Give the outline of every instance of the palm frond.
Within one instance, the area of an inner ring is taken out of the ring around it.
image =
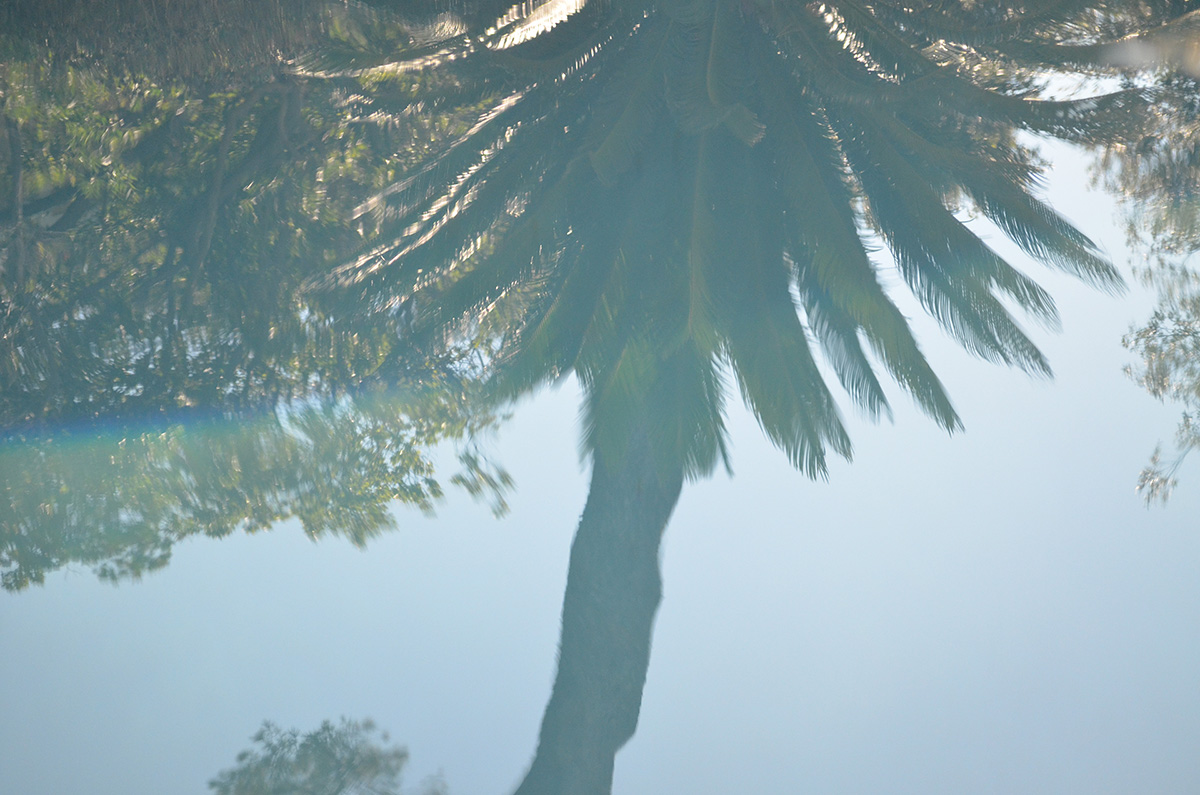
[[[891,419],[891,410],[881,385],[862,347],[859,337],[860,325],[812,280],[804,280],[799,295],[809,326],[820,343],[825,357],[832,367],[840,382],[858,405],[862,407],[870,418],[877,419],[881,413]],[[798,267],[793,262],[792,267],[795,272]]]
[[[516,4],[489,29],[485,45],[494,50],[505,50],[535,41],[540,43],[549,40],[554,31],[573,17],[577,17],[589,4],[589,0],[537,0]]]
[[[1178,16],[1160,15],[1162,23],[1151,27],[1153,20],[1147,20],[1143,29],[1129,35],[1111,40],[1065,43],[1048,38],[1030,41],[1015,41],[1002,49],[1005,56],[1057,69],[1079,71],[1107,71],[1115,68],[1134,70],[1174,63],[1185,62],[1200,30],[1200,11],[1192,10]]]
[[[393,73],[418,71],[461,58],[474,47],[465,25],[450,15],[441,15],[423,24],[413,24],[385,10],[355,2],[329,8],[327,21],[328,40],[319,48],[304,54],[292,61],[291,66],[295,72],[306,77],[323,78],[358,77],[376,70]]]
[[[591,128],[585,138],[591,148],[590,161],[603,183],[611,184],[630,167],[659,121],[663,109],[661,86],[661,57],[671,27],[660,20],[650,20],[646,29],[635,34],[625,68],[619,71],[607,85],[595,111]]]
[[[1104,289],[1119,290],[1123,284],[1120,275],[1089,238],[1046,204],[1032,195],[1026,185],[1036,180],[1027,167],[994,148],[978,153],[968,140],[953,146],[936,143],[890,114],[867,110],[868,114],[919,172],[937,181],[942,192],[962,189],[985,216],[995,223],[1026,252],[1043,263],[1060,268]]]
[[[848,184],[841,151],[824,122],[810,109],[793,114],[779,109],[766,118],[770,132],[764,144],[772,146],[788,227],[788,245],[797,270],[795,277],[801,293],[828,295],[831,306],[855,322],[893,377],[912,395],[921,408],[949,431],[960,427],[960,422],[943,387],[917,345],[907,323],[882,288],[859,233],[853,208],[854,196]]]
[[[912,170],[871,128],[856,128],[839,120],[849,131],[845,146],[850,162],[862,184],[873,222],[893,253],[902,275],[916,296],[941,325],[967,349],[986,359],[1016,366],[1036,374],[1049,375],[1051,370],[1043,355],[989,290],[993,286],[999,287],[1020,300],[1023,294],[1031,302],[1028,308],[1044,315],[1052,308],[1040,294],[1022,286],[1022,282],[998,269],[997,259],[972,257],[978,250],[963,252],[955,247],[973,237],[983,249],[987,248],[946,211],[940,200]]]
[[[770,199],[754,192],[762,180],[748,146],[720,129],[705,134],[701,144],[697,198],[707,214],[706,222],[720,233],[704,243],[707,259],[689,256],[689,267],[698,272],[712,296],[706,296],[706,320],[724,340],[724,353],[737,376],[742,395],[770,440],[786,453],[791,462],[811,477],[826,474],[826,447],[848,458],[852,450],[835,403],[813,357],[806,332],[790,294],[788,266],[784,258],[782,224],[764,211]]]
[[[545,381],[562,377],[575,368],[589,332],[602,325],[611,326],[598,317],[606,300],[610,305],[621,293],[614,274],[624,270],[617,265],[624,252],[644,250],[638,244],[644,235],[642,207],[628,208],[620,220],[612,219],[615,213],[603,212],[605,187],[594,184],[583,196],[597,196],[590,210],[575,214],[582,224],[572,229],[567,249],[556,256],[551,267],[533,288],[536,295],[519,326],[506,341],[500,355],[492,386],[498,394],[511,399]],[[622,232],[613,233],[619,225]]]
[[[955,13],[955,5],[947,4],[943,13],[933,14],[926,9],[910,6],[883,4],[872,6],[872,12],[888,23],[902,25],[928,41],[941,39],[959,42],[970,46],[1001,45],[1025,39],[1032,35],[1045,35],[1075,18],[1095,4],[1093,0],[1045,0],[1030,8],[1013,8],[1011,12],[993,21],[983,19],[977,14]]]
[[[729,465],[723,414],[724,387],[714,356],[685,343],[663,357],[654,342],[637,337],[613,352],[617,355],[603,367],[581,371],[587,395],[581,419],[583,430],[581,449],[583,456],[594,456],[612,466],[621,461],[630,438],[648,437],[649,447],[663,472],[680,472],[693,479],[708,475],[720,459]]]
[[[1139,117],[1149,108],[1145,92],[1139,89],[1131,89],[1080,99],[1058,101],[1011,95],[981,88],[944,70],[907,83],[902,88],[912,102],[935,112],[948,108],[968,119],[980,119],[1051,136],[1060,140],[1085,145],[1094,145],[1117,136],[1127,135],[1137,127]]]
[[[769,9],[766,37],[786,55],[788,64],[798,77],[801,83],[811,85],[822,95],[839,102],[871,105],[905,100],[898,84],[880,79],[852,57],[848,57],[844,47],[822,29],[822,23],[806,11],[791,4],[772,4]]]
[[[835,403],[813,358],[805,331],[786,292],[770,292],[780,280],[771,277],[760,264],[746,268],[744,294],[736,297],[756,305],[737,314],[725,329],[726,355],[737,377],[742,394],[769,439],[787,455],[792,464],[811,477],[823,476],[827,473],[826,445],[847,459],[851,454],[851,447]]]
[[[581,159],[569,163],[560,173],[544,176],[551,185],[518,217],[481,244],[491,250],[482,250],[479,257],[460,274],[442,274],[444,285],[438,292],[436,299],[425,304],[420,323],[437,327],[465,321],[469,323],[478,321],[513,287],[522,283],[545,262],[554,260],[555,252],[549,244],[553,239],[569,195],[587,183],[591,172]],[[460,230],[450,227],[441,251],[459,253],[452,248],[455,241],[463,239],[455,233]],[[505,204],[502,190],[488,193],[488,200],[495,205]],[[456,217],[447,224],[457,226],[460,220]]]
[[[1042,288],[995,253],[946,208],[944,195],[931,184],[931,174],[907,159],[895,148],[885,132],[878,128],[858,123],[856,134],[859,150],[868,153],[875,168],[887,172],[891,186],[908,204],[919,209],[913,216],[921,218],[920,235],[928,242],[921,246],[925,258],[954,281],[969,280],[988,292],[999,291],[1008,295],[1023,309],[1050,326],[1057,325],[1057,311],[1051,298]]]

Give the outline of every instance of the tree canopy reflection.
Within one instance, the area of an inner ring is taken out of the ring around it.
[[[1200,66],[1194,59],[1194,52],[1176,37],[1159,37],[1158,45],[1138,48],[1127,56],[1174,67],[1155,75],[1155,100],[1141,135],[1136,141],[1108,146],[1097,164],[1098,181],[1125,200],[1126,235],[1132,247],[1146,256],[1136,275],[1157,294],[1158,304],[1145,324],[1131,330],[1122,342],[1138,359],[1127,372],[1155,398],[1182,406],[1181,417],[1175,432],[1175,452],[1167,454],[1159,444],[1138,478],[1138,490],[1148,502],[1166,501],[1176,484],[1176,474],[1189,453],[1200,445],[1195,419],[1200,403],[1200,277],[1191,258],[1200,246],[1200,109],[1198,105]]]
[[[473,397],[445,381],[414,385],[408,393],[380,392],[329,402],[290,404],[273,411],[236,417],[216,416],[116,427],[85,427],[52,434],[9,439],[0,450],[0,509],[6,516],[0,541],[0,582],[8,591],[43,582],[46,574],[69,564],[91,565],[102,579],[113,581],[138,578],[169,563],[173,545],[191,536],[224,537],[236,531],[255,532],[294,517],[309,537],[341,536],[362,548],[372,538],[397,526],[392,503],[410,504],[430,513],[443,492],[430,451],[440,442],[481,434],[494,418],[471,408]],[[502,514],[511,480],[473,445],[460,446],[458,465],[449,482],[490,501],[495,512]]]
[[[107,579],[134,577],[165,564],[174,542],[191,535],[223,536],[235,529],[255,530],[295,515],[310,535],[341,534],[359,544],[394,524],[386,506],[397,499],[428,509],[442,492],[429,452],[438,443],[470,436],[494,425],[495,415],[479,401],[479,341],[465,338],[451,351],[420,348],[409,331],[411,318],[394,306],[333,306],[302,286],[357,249],[371,231],[353,217],[355,206],[444,135],[419,118],[402,127],[361,124],[348,112],[345,96],[253,61],[217,76],[151,60],[137,46],[106,68],[37,43],[31,38],[1,36],[0,237],[0,564],[5,588],[22,588],[69,562],[91,564]],[[468,442],[453,481],[502,508],[508,477]],[[250,49],[261,31],[251,24],[239,48]],[[335,40],[344,29],[323,15]]]
[[[317,730],[302,735],[296,730],[283,730],[268,720],[252,738],[256,747],[239,753],[236,767],[225,770],[209,782],[209,790],[219,795],[357,795],[401,795],[400,774],[408,758],[407,750],[391,743],[386,732],[378,732],[372,720],[352,721],[343,718],[337,725],[325,720]],[[446,789],[439,780],[424,783],[420,791],[424,795],[445,795]]]

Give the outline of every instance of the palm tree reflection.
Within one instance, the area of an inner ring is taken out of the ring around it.
[[[380,194],[369,206],[382,230],[378,245],[340,269],[332,282],[359,299],[382,292],[413,305],[418,327],[435,336],[503,319],[494,388],[506,398],[573,373],[585,386],[584,443],[592,469],[591,489],[571,553],[558,671],[534,762],[518,793],[598,793],[610,790],[614,754],[635,730],[659,594],[659,541],[684,480],[704,476],[726,457],[723,411],[730,377],[767,435],[809,477],[824,476],[829,451],[849,458],[852,449],[832,395],[816,362],[815,342],[851,399],[874,417],[890,412],[875,361],[942,427],[953,432],[961,422],[892,297],[893,281],[904,284],[950,335],[974,354],[1044,376],[1051,368],[1007,307],[1052,327],[1057,320],[1053,300],[1035,282],[987,246],[961,213],[971,209],[999,228],[1033,259],[1110,290],[1121,280],[1090,240],[1034,195],[1042,172],[1023,132],[1090,146],[1133,136],[1147,103],[1141,90],[1127,90],[1071,101],[1043,101],[1034,88],[1047,73],[1097,73],[1111,66],[1098,42],[1179,14],[1175,7],[1078,2],[1017,6],[947,2],[912,5],[788,0],[662,0],[655,2],[548,2],[517,5],[501,17],[486,16],[490,3],[466,4],[462,18],[423,28],[407,57],[382,63],[378,70],[430,70],[453,77],[456,101],[486,108],[434,164]],[[892,255],[889,267],[875,253],[880,243]]]

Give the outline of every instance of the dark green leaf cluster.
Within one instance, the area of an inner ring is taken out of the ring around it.
[[[30,48],[0,65],[3,122],[0,135],[0,427],[90,418],[136,417],[194,407],[238,410],[316,394],[331,395],[365,381],[394,379],[415,359],[410,345],[400,345],[409,323],[401,314],[377,303],[333,304],[303,290],[304,285],[364,246],[375,230],[360,208],[365,198],[392,184],[424,157],[422,149],[451,134],[460,117],[451,112],[386,120],[362,105],[364,89],[392,96],[417,90],[404,77],[313,81],[280,70],[261,79],[250,73],[218,91],[73,63],[50,48]],[[337,40],[336,12],[322,15]]]
[[[264,77],[253,68],[220,89],[82,64],[50,48],[29,46],[0,65],[0,523],[0,567],[6,588],[21,588],[70,563],[85,563],[110,580],[134,577],[165,564],[176,541],[197,534],[217,537],[296,516],[311,537],[338,533],[359,544],[395,523],[387,506],[397,500],[428,510],[442,493],[430,457],[433,446],[491,428],[496,417],[480,403],[472,339],[444,352],[417,347],[408,315],[385,302],[344,303],[305,287],[362,246],[375,230],[357,208],[422,158],[420,148],[452,133],[456,117],[392,123],[362,116],[361,91],[404,92],[404,79],[309,79],[277,69]],[[462,470],[450,480],[502,510],[510,481],[471,443],[461,452]],[[324,16],[335,39],[339,30],[336,10]]]
[[[1059,48],[1092,46],[1126,23],[1167,19],[1171,10],[1085,1],[1016,6],[994,4],[677,0],[593,2],[520,4],[498,18],[483,17],[472,5],[375,70],[433,72],[458,85],[457,102],[486,108],[429,166],[380,192],[370,208],[380,220],[378,244],[337,272],[341,289],[358,296],[388,294],[413,306],[419,329],[477,328],[496,312],[507,313],[495,385],[506,396],[573,372],[587,388],[586,449],[618,461],[628,428],[652,427],[665,466],[701,475],[724,455],[723,382],[732,376],[769,437],[810,476],[825,473],[827,450],[849,456],[850,444],[818,359],[820,353],[854,401],[874,417],[889,410],[876,370],[884,369],[945,429],[961,423],[892,296],[902,282],[951,335],[977,356],[1047,375],[1051,368],[1011,312],[1014,306],[1042,323],[1056,323],[1053,301],[1036,283],[989,247],[967,212],[986,218],[1034,259],[1114,290],[1121,280],[1090,240],[1036,196],[1041,171],[1023,133],[1094,145],[1128,135],[1148,101],[1138,88],[1067,101],[1042,98],[1032,90],[1035,75],[1116,73],[1116,65]]]
[[[387,795],[400,795],[400,773],[408,758],[407,750],[389,743],[388,735],[384,732],[376,739],[377,730],[373,722],[342,720],[337,726],[327,720],[315,731],[302,735],[295,730],[285,731],[267,721],[253,737],[256,747],[238,754],[237,767],[224,771],[209,783],[209,789],[218,795]],[[421,789],[424,795],[444,795],[445,789],[436,781]]]
[[[77,563],[92,567],[101,578],[114,582],[137,578],[168,564],[175,545],[193,536],[220,538],[237,531],[256,532],[289,518],[296,519],[311,540],[337,535],[359,546],[396,526],[395,502],[431,511],[442,494],[431,453],[439,443],[482,433],[494,420],[468,391],[471,385],[430,382],[400,390],[376,391],[330,403],[305,401],[257,415],[177,418],[170,422],[103,428],[88,426],[43,435],[8,438],[0,447],[0,582],[7,591],[42,583],[47,573]],[[461,469],[450,481],[501,511],[512,480],[471,445],[459,452]]]
[[[6,51],[48,47],[58,59],[79,66],[98,66],[108,73],[140,74],[158,82],[179,82],[208,90],[260,82],[277,72],[281,55],[312,47],[322,39],[324,0],[79,0],[6,0],[0,7],[0,59],[9,60]]]
[[[1137,364],[1129,366],[1125,371],[1155,398],[1179,404],[1184,408],[1175,434],[1176,450],[1170,461],[1164,462],[1160,445],[1140,474],[1137,488],[1148,503],[1156,500],[1165,502],[1176,484],[1175,475],[1190,452],[1200,446],[1200,431],[1193,420],[1200,408],[1200,277],[1191,269],[1160,264],[1146,273],[1159,289],[1159,304],[1151,318],[1144,325],[1132,330],[1123,339],[1124,345],[1139,358]]]

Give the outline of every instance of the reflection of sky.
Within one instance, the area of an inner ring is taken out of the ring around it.
[[[1177,411],[1157,405],[1121,374],[1120,334],[1150,311],[1150,301],[1136,289],[1119,301],[1035,269],[1062,309],[1063,334],[1038,334],[1058,376],[1046,383],[972,360],[920,319],[921,338],[966,424],[966,433],[946,438],[893,389],[894,426],[850,422],[857,460],[832,466],[829,483],[809,483],[768,446],[744,411],[731,416],[736,476],[687,487],[664,544],[665,588],[638,735],[617,758],[615,792],[995,793],[1172,793],[1200,791],[1200,555],[1200,470],[1187,468],[1168,508],[1146,510],[1132,488],[1154,441],[1170,435]],[[0,597],[0,768],[4,792],[201,793],[208,778],[231,763],[263,718],[310,731],[326,718],[371,716],[412,752],[409,783],[442,769],[453,794],[499,793],[515,785],[531,756],[551,681],[569,539],[584,502],[586,481],[577,464],[576,391],[566,387],[523,406],[500,437],[500,456],[519,481],[510,518],[497,523],[483,506],[454,501],[435,523],[406,513],[400,531],[373,543],[365,554],[338,540],[311,545],[293,525],[251,538],[193,539],[179,546],[168,570],[114,589],[82,571],[51,575],[45,588]],[[1060,172],[1053,203],[1119,253],[1121,242],[1107,203],[1079,191],[1086,177],[1074,166]]]

